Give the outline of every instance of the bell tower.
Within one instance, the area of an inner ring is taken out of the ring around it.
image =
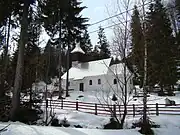
[[[72,60],[72,67],[77,65],[78,63],[83,61],[85,53],[81,48],[79,43],[77,43],[75,47],[71,52]]]

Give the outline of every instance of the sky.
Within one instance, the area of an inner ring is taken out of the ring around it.
[[[88,7],[82,11],[82,15],[89,18],[89,22],[87,23],[91,24],[106,18],[109,17],[108,10],[111,9],[107,6],[111,5],[112,1],[113,0],[82,0],[82,5]],[[109,21],[105,21],[105,22],[100,23],[89,27],[88,30],[90,32],[97,30],[100,25],[103,27],[103,26],[107,26],[111,25]],[[93,32],[95,33],[90,33],[90,35],[91,41],[93,45],[96,45],[98,40],[97,33],[98,32]],[[111,29],[105,29],[105,33],[108,39],[109,42],[112,38],[113,33]]]

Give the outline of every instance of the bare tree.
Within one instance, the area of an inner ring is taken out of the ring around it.
[[[119,128],[123,129],[122,128],[124,127],[124,123],[127,115],[127,107],[129,103],[133,98],[132,93],[133,95],[133,87],[129,87],[132,83],[133,74],[128,68],[128,52],[130,45],[130,35],[129,22],[129,18],[131,15],[129,10],[131,7],[131,0],[117,0],[116,3],[119,12],[126,11],[122,15],[117,17],[116,19],[111,21],[115,24],[119,24],[114,27],[114,34],[112,50],[117,53],[115,55],[120,56],[121,60],[122,61],[118,64],[111,65],[110,68],[107,64],[109,71],[113,78],[115,78],[117,82],[116,88],[110,83],[108,79],[107,78],[107,82],[110,88],[108,92],[106,90],[106,95],[102,95],[105,102],[109,107],[109,109],[113,116],[119,124]],[[113,94],[113,97],[115,97],[118,99],[113,103],[116,105],[121,107],[119,111],[123,113],[121,113],[114,115],[114,111],[110,105],[113,101],[108,98]]]
[[[147,60],[148,55],[147,52],[148,52],[147,47],[147,43],[146,28],[147,27],[146,24],[145,16],[146,18],[145,8],[145,4],[146,0],[141,0],[142,4],[142,25],[144,42],[144,73],[143,88],[143,122],[140,132],[146,134],[152,133],[152,129],[151,131],[149,120],[147,116],[147,93],[148,89],[147,78],[147,68],[148,70],[147,63],[148,65]]]
[[[98,98],[100,103],[103,104],[105,103],[108,107],[108,109],[107,108],[103,108],[107,111],[109,111],[110,111],[111,115],[112,116],[113,116],[118,123],[118,128],[122,129],[124,126],[125,121],[127,114],[127,107],[132,99],[133,99],[133,90],[132,83],[133,73],[128,70],[127,66],[124,61],[123,63],[115,64],[108,67],[108,64],[107,66],[109,70],[109,74],[108,76],[104,76],[105,79],[107,84],[108,84],[108,90],[102,89],[101,93],[102,92],[103,92],[102,97],[103,100],[100,100],[99,97],[100,94],[98,94],[97,98]],[[114,79],[116,86],[115,84],[115,88],[112,83],[112,79],[108,79],[110,74],[111,78],[116,78]],[[111,108],[113,104],[115,108]],[[115,107],[118,107],[118,111],[116,110],[117,108]],[[116,111],[118,112],[120,113],[116,113]],[[119,72],[120,70],[121,72],[121,73]]]
[[[132,0],[125,0],[127,1],[123,1],[124,5],[125,13],[120,20],[120,18],[118,18],[119,22],[122,22],[122,25],[116,26],[115,25],[114,32],[115,37],[114,40],[114,44],[116,44],[118,48],[119,55],[120,55],[122,60],[124,64],[123,65],[123,74],[122,79],[123,81],[117,77],[118,83],[120,87],[121,88],[119,88],[122,93],[121,97],[122,103],[122,104],[124,107],[123,113],[121,118],[120,121],[120,128],[124,128],[123,127],[127,113],[127,106],[130,100],[131,100],[130,98],[131,96],[130,95],[132,92],[132,88],[131,90],[129,86],[128,88],[129,81],[130,82],[133,74],[128,71],[127,67],[128,63],[127,60],[127,56],[129,44],[129,37],[128,39],[130,32],[128,26],[128,19],[129,15],[130,1]],[[117,2],[119,10],[120,8],[120,4],[118,0]],[[121,21],[124,20],[123,22]]]

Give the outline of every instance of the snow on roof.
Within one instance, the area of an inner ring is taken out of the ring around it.
[[[108,74],[115,74],[113,75],[122,74],[124,72],[124,68],[125,64],[124,63],[120,63],[118,64],[114,64],[109,67]],[[128,68],[127,67],[126,65],[126,74],[128,75],[130,72]]]
[[[111,65],[108,72],[118,74],[118,73],[122,73],[122,72],[124,68],[124,64],[120,63],[119,64],[115,64]]]
[[[84,54],[86,53],[81,49],[81,48],[79,43],[77,43],[75,48],[71,51],[71,53],[75,53],[78,52]]]
[[[80,63],[75,66],[70,68],[69,73],[69,79],[75,79],[73,80],[83,79],[85,77],[90,76],[94,76],[106,74],[108,72],[108,68],[110,64],[111,60],[111,58],[107,58],[109,59],[98,60],[96,61],[92,61],[84,63]],[[62,79],[66,79],[66,74],[68,73],[65,73],[62,77]]]

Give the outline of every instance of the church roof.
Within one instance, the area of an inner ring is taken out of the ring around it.
[[[77,64],[75,67],[71,67],[69,70],[69,79],[73,79],[75,80],[82,79],[89,76],[95,76],[100,75],[107,74],[110,64],[112,58],[108,58],[108,59],[99,60],[95,61],[93,61],[82,63]],[[62,79],[66,79],[66,77],[67,73],[65,73],[62,77]]]

